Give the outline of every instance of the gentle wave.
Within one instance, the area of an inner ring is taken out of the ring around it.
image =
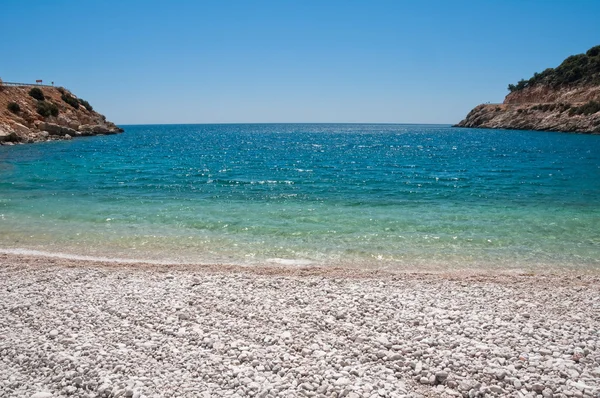
[[[103,262],[129,264],[145,264],[168,265],[177,265],[182,263],[170,261],[147,260],[139,259],[115,258],[96,256],[90,256],[70,254],[66,253],[42,251],[22,248],[14,248],[12,249],[0,249],[0,254],[19,255],[37,257],[55,258],[69,260]]]

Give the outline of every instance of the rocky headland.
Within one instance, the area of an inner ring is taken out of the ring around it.
[[[600,134],[600,46],[595,46],[585,53],[571,56],[566,59],[557,68],[549,68],[540,73],[536,73],[528,80],[522,80],[515,85],[511,84],[507,87],[510,91],[502,104],[482,104],[475,107],[456,127],[558,131],[567,132]]]
[[[16,143],[30,143],[44,141],[72,139],[76,137],[119,133],[124,131],[112,122],[107,121],[105,116],[93,110],[92,106],[85,100],[78,98],[67,89],[60,87],[36,86],[8,86],[0,83],[0,145],[12,145]]]

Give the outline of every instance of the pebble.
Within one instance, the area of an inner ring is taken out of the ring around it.
[[[439,383],[444,383],[448,377],[448,372],[444,371],[438,371],[437,373],[436,371],[435,377]]]
[[[600,280],[594,276],[480,276],[475,277],[397,274],[393,276],[335,277],[324,274],[304,275],[272,271],[257,274],[249,271],[224,272],[194,267],[166,272],[159,267],[109,266],[63,260],[15,263],[15,257],[0,256],[0,396],[39,398],[66,397],[124,397],[129,398],[176,397],[294,397],[298,396],[363,398],[368,397],[475,397],[494,396],[600,397],[600,305]]]

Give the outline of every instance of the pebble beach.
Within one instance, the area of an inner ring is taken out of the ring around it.
[[[600,276],[596,273],[484,273],[455,271],[450,273],[393,273],[332,268],[304,267],[166,266],[139,264],[120,264],[1,254],[0,265],[0,396],[35,398],[66,397],[376,397],[600,397]]]

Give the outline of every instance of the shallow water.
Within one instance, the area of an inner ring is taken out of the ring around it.
[[[32,250],[70,255],[177,262],[304,265],[341,265],[384,268],[437,269],[483,267],[509,269],[554,268],[600,268],[600,136],[507,130],[463,129],[424,125],[267,124],[263,125],[178,125],[126,126],[125,134],[12,147],[0,147],[0,250]]]

